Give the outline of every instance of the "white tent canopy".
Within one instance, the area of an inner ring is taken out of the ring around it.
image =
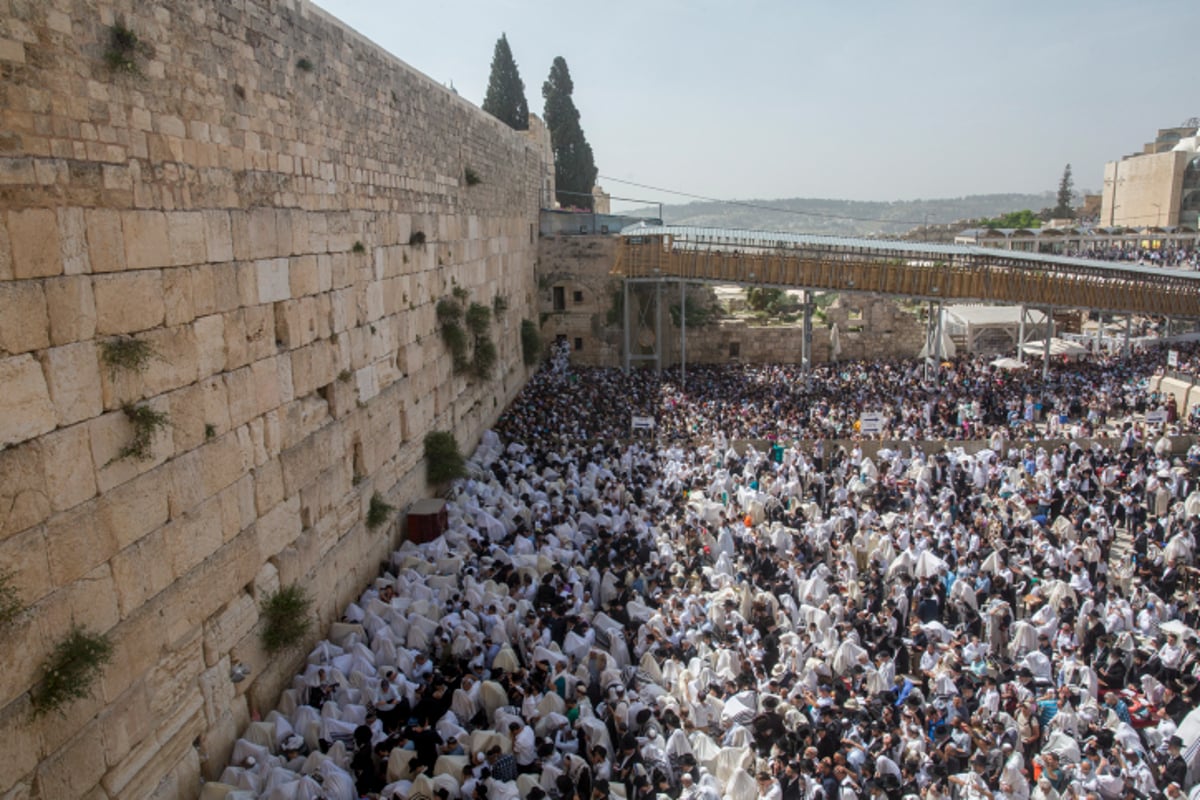
[[[1088,349],[1078,343],[1059,338],[1054,337],[1050,339],[1050,356],[1063,356],[1076,357],[1086,353]],[[1043,355],[1045,351],[1045,340],[1034,340],[1026,343],[1022,349],[1024,353],[1035,356]]]

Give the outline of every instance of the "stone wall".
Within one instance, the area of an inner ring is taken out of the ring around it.
[[[304,643],[270,659],[259,646],[259,601],[277,587],[299,581],[313,597],[322,629],[362,590],[399,538],[398,523],[369,533],[362,520],[373,492],[400,508],[426,494],[421,439],[430,429],[450,429],[467,451],[527,378],[518,343],[520,319],[536,317],[534,268],[538,197],[550,154],[301,0],[0,0],[0,564],[10,570],[23,612],[0,633],[0,737],[9,743],[0,762],[0,798],[195,797],[202,774],[214,778],[253,712],[271,708],[306,652]],[[89,697],[33,720],[30,699],[46,657],[74,623],[111,636],[115,653]],[[501,295],[509,308],[491,327],[500,358],[491,380],[472,382],[456,374],[436,329],[435,304],[459,285],[487,306]],[[141,402],[170,416],[144,460],[120,457],[134,434],[122,405]],[[101,353],[119,335],[149,343],[155,354],[143,371],[109,368]],[[113,50],[115,24],[136,33],[135,46]],[[248,680],[231,683],[231,664],[240,660],[253,670]],[[468,187],[468,166],[483,180]]]

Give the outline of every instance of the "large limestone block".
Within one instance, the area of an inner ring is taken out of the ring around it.
[[[61,240],[61,253],[64,273],[68,275],[82,275],[91,271],[88,254],[86,235],[85,213],[83,208],[58,208],[57,219]]]
[[[11,585],[15,591],[17,600],[23,608],[31,608],[54,589],[55,585],[51,578],[47,549],[47,536],[45,526],[36,526],[0,542],[0,563],[12,572]]]
[[[173,575],[177,579],[185,575],[218,550],[224,544],[221,514],[221,504],[218,498],[211,498],[193,512],[173,521],[165,530],[165,539],[168,545],[168,557]]]
[[[233,244],[232,231],[229,212],[225,211],[203,211],[206,251],[209,260],[215,262],[231,261],[233,257]]]
[[[56,409],[58,425],[66,426],[99,415],[103,409],[99,357],[95,345],[91,342],[80,342],[75,344],[52,348],[44,352],[42,361],[50,395]]]
[[[97,516],[98,503],[92,501],[66,512],[53,516],[47,524],[47,543],[49,564],[51,576],[56,585],[66,585],[78,579],[109,559],[118,549],[115,534]]]
[[[165,314],[161,273],[157,271],[146,271],[94,277],[94,289],[97,317],[97,333],[102,335],[131,333],[163,325]]]
[[[166,215],[162,211],[144,210],[122,211],[122,227],[124,236],[126,263],[129,269],[149,269],[173,265]]]
[[[88,340],[94,336],[96,328],[96,310],[92,279],[86,276],[71,276],[45,280],[45,291],[52,344],[56,345]]]
[[[166,215],[167,221],[171,263],[177,266],[202,263],[207,261],[206,231],[203,213],[198,211],[170,212]]]
[[[37,360],[30,355],[25,354],[0,360],[0,447],[18,443],[52,430],[57,422],[57,415],[50,397],[44,374]]]
[[[45,293],[41,281],[8,281],[0,284],[0,353],[14,355],[47,347],[49,343],[49,323]]]
[[[204,623],[204,645],[205,663],[210,666],[214,665],[242,639],[251,633],[259,618],[258,607],[254,600],[248,593],[242,592],[233,598],[216,614]],[[223,683],[227,686],[232,686],[226,677]],[[233,700],[231,691],[229,699]]]
[[[138,609],[169,586],[175,579],[167,541],[168,529],[164,528],[151,533],[112,556],[111,564],[117,589],[117,596],[121,618],[128,618]]]
[[[121,456],[121,452],[132,440],[134,430],[123,411],[114,411],[95,418],[88,422],[92,445],[93,460],[97,473],[97,488],[103,493],[155,468],[172,455],[174,451],[172,428],[170,424],[156,432],[151,445],[148,458],[144,460]],[[168,398],[160,397],[147,402],[156,411],[169,414]]]
[[[237,211],[231,213],[232,220],[234,256],[237,260],[249,260],[271,258],[280,255],[277,239],[278,233],[275,208],[256,208],[245,212]],[[290,238],[286,249],[291,250]]]
[[[276,302],[289,299],[291,295],[288,259],[279,258],[255,261],[255,266],[257,281],[257,297],[259,303]]]
[[[42,797],[83,798],[101,780],[107,768],[103,739],[98,721],[94,720],[87,725],[68,743],[38,765],[37,780]]]
[[[51,507],[56,511],[64,511],[95,497],[97,490],[88,426],[80,424],[59,430],[47,435],[41,440],[44,455],[45,483]]]
[[[62,274],[63,268],[57,219],[54,209],[27,209],[7,212],[7,225],[11,249],[13,274],[17,279],[50,277]]]
[[[126,269],[126,259],[120,212],[107,209],[89,209],[85,211],[86,235],[91,272],[115,272]]]
[[[166,324],[171,327],[191,322],[195,316],[193,292],[192,269],[176,269],[164,270],[163,278],[164,303],[166,314]]]
[[[55,641],[69,630],[74,623],[95,631],[109,631],[119,620],[116,586],[108,562],[94,568],[77,580],[57,590],[45,600],[40,608],[40,621],[49,641]]]
[[[98,522],[112,532],[118,550],[125,548],[159,528],[167,522],[169,514],[168,491],[169,467],[165,466],[142,475],[115,488],[100,498],[97,510]]]
[[[132,748],[152,734],[157,721],[150,709],[149,687],[145,681],[137,681],[104,710],[98,717],[108,764],[118,764]]]
[[[51,506],[45,484],[44,462],[42,441],[35,440],[16,447],[0,449],[0,508],[6,512],[0,516],[0,540],[45,521],[51,513]]]
[[[193,326],[198,362],[198,373],[202,378],[224,371],[226,362],[226,346],[224,330],[224,316],[220,314],[212,314],[195,319]]]

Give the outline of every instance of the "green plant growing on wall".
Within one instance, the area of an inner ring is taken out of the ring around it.
[[[140,373],[146,369],[151,359],[158,356],[149,342],[125,336],[119,336],[100,343],[101,358],[108,368],[111,376],[115,377],[118,371],[122,370]]]
[[[160,412],[147,405],[125,404],[122,409],[134,430],[133,439],[120,450],[115,460],[130,458],[139,461],[151,459],[153,441],[157,434],[169,424],[169,416],[164,412]]]
[[[422,231],[418,230],[411,233],[408,242],[409,246],[423,246],[426,242],[426,234]]]
[[[427,463],[427,480],[430,485],[439,486],[457,478],[466,477],[465,460],[452,433],[445,431],[432,431],[424,437],[424,452]]]
[[[217,434],[216,426],[211,423],[206,423],[204,427],[204,435],[206,441],[216,438]]]
[[[312,623],[310,613],[312,600],[303,588],[295,583],[281,588],[265,597],[260,604],[260,611],[264,623],[260,636],[262,643],[269,653],[275,653],[301,640],[308,631]]]
[[[471,167],[467,166],[464,171],[464,176],[467,186],[474,186],[482,183],[482,179],[478,173]]]
[[[388,504],[377,491],[371,497],[368,510],[366,517],[366,524],[369,530],[375,530],[387,522],[395,509],[392,505]]]
[[[456,285],[452,290],[452,296],[459,302],[465,304],[469,298],[469,293],[464,287]]]
[[[489,328],[491,317],[491,311],[487,306],[477,303],[471,303],[466,312],[466,322],[473,335],[477,337],[486,336]]]
[[[313,71],[314,65],[312,61],[306,57],[301,57],[296,63],[296,67],[302,71],[307,72]]]
[[[523,360],[526,365],[534,365],[540,360],[542,352],[542,338],[537,324],[533,320],[523,319],[521,325],[520,333],[522,346]]]
[[[84,698],[90,695],[92,685],[101,672],[104,665],[112,660],[113,646],[108,634],[93,634],[79,626],[73,626],[65,638],[58,642],[52,652],[42,666],[42,680],[31,694],[32,713],[34,717],[40,717],[52,711],[59,711],[71,701]]]
[[[498,293],[494,296],[492,306],[493,312],[496,317],[502,316],[509,308],[508,299]]]
[[[338,375],[338,379],[340,382],[347,383],[350,381],[354,374],[348,369],[342,369]]]
[[[23,607],[17,589],[14,583],[14,573],[6,569],[0,569],[0,630],[16,619]]]
[[[468,366],[468,341],[466,333],[461,324],[463,312],[457,301],[448,298],[439,301],[436,308],[436,312],[440,327],[441,337],[452,355],[455,371],[461,371]]]
[[[484,338],[477,341],[471,364],[471,372],[477,379],[486,380],[491,377],[492,372],[498,359],[498,351],[494,342],[489,338]]]
[[[109,44],[104,53],[104,61],[111,71],[137,74],[139,70],[135,58],[142,46],[139,38],[136,33],[119,21],[110,27]]]
[[[365,245],[360,241],[356,241],[352,248],[352,252],[356,254],[364,254],[366,251]]]

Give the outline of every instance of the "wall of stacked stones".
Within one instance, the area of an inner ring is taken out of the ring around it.
[[[299,582],[313,595],[322,628],[373,578],[400,535],[398,524],[368,532],[363,516],[375,491],[399,508],[426,494],[421,439],[430,429],[451,429],[467,452],[526,379],[519,343],[520,319],[536,318],[534,269],[539,185],[548,153],[301,0],[0,0],[0,557],[24,610],[0,632],[0,797],[185,797],[198,795],[201,774],[214,777],[252,713],[269,710],[303,658],[304,643],[271,659],[259,645],[259,601],[278,586]],[[43,662],[74,624],[111,637],[115,654],[88,696],[40,719],[30,713]],[[435,304],[457,285],[486,306],[501,295],[510,307],[490,327],[500,355],[490,381],[457,376],[437,330]],[[134,435],[122,406],[142,403],[169,416],[145,460],[119,457]],[[109,368],[102,347],[121,335],[147,342],[156,353],[143,371]],[[113,25],[133,31],[138,43],[112,55]],[[240,684],[229,679],[236,660],[253,670]],[[482,180],[467,186],[468,167]]]

